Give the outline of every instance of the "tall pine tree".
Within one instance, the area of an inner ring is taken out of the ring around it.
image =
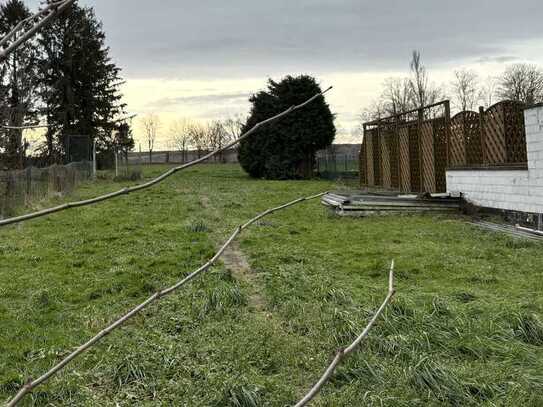
[[[69,136],[80,135],[89,136],[91,141],[95,140],[99,151],[111,150],[114,140],[115,125],[111,119],[124,112],[119,86],[121,82],[119,69],[111,60],[108,48],[105,44],[105,35],[101,23],[97,19],[92,8],[83,8],[74,4],[42,32],[39,41],[43,51],[40,74],[42,85],[41,96],[44,104],[43,111],[51,128],[47,131],[45,149],[47,157],[52,161],[67,160]]]
[[[1,78],[0,87],[0,123],[5,126],[19,127],[37,120],[38,86],[37,68],[38,52],[35,39],[27,42],[10,54],[6,61],[2,63],[0,73]],[[22,135],[22,130],[18,129],[3,130],[0,134],[0,148],[2,149],[3,167],[12,168],[20,168],[24,165],[25,151],[25,146]],[[21,0],[10,0],[0,6],[0,36],[4,36],[8,33],[20,22],[30,16],[30,12]]]

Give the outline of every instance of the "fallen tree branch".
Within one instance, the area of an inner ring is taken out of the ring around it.
[[[0,51],[0,62],[4,61],[10,53],[16,50],[21,45],[31,38],[42,28],[51,22],[63,11],[76,1],[74,0],[61,0],[56,2],[52,2],[46,5],[46,7],[40,10],[35,14],[23,20],[18,24],[5,36],[0,41],[0,46],[4,48],[4,49]],[[22,29],[24,31],[20,37],[16,37]],[[11,44],[8,44],[11,40],[15,41]],[[27,24],[31,24],[29,27],[25,28]]]
[[[9,130],[30,130],[44,128],[49,128],[53,126],[47,125],[35,124],[37,125],[33,125],[13,126],[5,125],[7,126],[1,126],[2,129]]]
[[[319,380],[314,386],[295,407],[301,407],[305,406],[320,392],[322,388],[330,379],[338,366],[344,358],[356,350],[364,339],[367,337],[371,329],[390,301],[395,293],[394,284],[394,260],[392,260],[389,276],[389,287],[387,296],[382,304],[358,338],[347,348],[339,350],[331,363]]]
[[[258,123],[245,133],[235,140],[224,147],[214,151],[200,158],[180,166],[173,168],[156,178],[146,183],[127,188],[114,192],[83,201],[72,202],[24,215],[3,220],[0,220],[0,227],[21,222],[32,219],[49,215],[50,214],[72,208],[90,205],[134,192],[149,188],[163,181],[177,172],[188,168],[203,162],[231,148],[247,138],[261,127],[265,125],[273,122],[295,111],[304,107],[329,91],[333,87],[330,87],[324,91],[315,95],[301,104],[300,105],[292,106],[288,109],[272,117]]]
[[[16,406],[25,396],[38,386],[44,383],[61,370],[74,359],[86,351],[106,336],[129,320],[152,303],[172,293],[209,269],[217,261],[227,248],[241,232],[262,218],[276,212],[306,201],[318,198],[326,194],[326,192],[315,195],[298,199],[289,203],[270,209],[263,212],[237,228],[223,245],[211,259],[205,264],[174,285],[156,293],[134,308],[111,324],[78,348],[40,377],[35,380],[29,380],[20,390],[17,394],[7,405],[9,407]]]
[[[39,124],[31,124],[19,126],[15,126],[5,125],[1,126],[2,129],[9,130],[31,130],[35,129],[50,128],[54,125],[44,124],[37,123]],[[132,114],[116,119],[109,122],[97,123],[100,125],[111,125],[129,120],[135,118],[138,114]]]

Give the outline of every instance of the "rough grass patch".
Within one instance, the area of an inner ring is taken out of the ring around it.
[[[516,239],[512,238],[512,239],[507,240],[505,244],[506,247],[512,249],[527,249],[541,247],[539,242],[533,241],[534,240],[522,239]]]
[[[210,229],[206,223],[202,220],[198,220],[190,223],[186,228],[188,232],[195,233],[206,233],[210,231]]]
[[[459,302],[463,303],[467,303],[475,301],[477,297],[473,294],[468,292],[459,292],[454,294],[453,293],[453,298],[454,298]]]
[[[357,323],[356,319],[352,315],[352,314],[346,311],[339,310],[335,308],[331,319],[328,327],[331,331],[334,342],[338,346],[345,346],[346,344],[351,342],[357,333]]]
[[[409,369],[409,381],[414,390],[422,396],[431,399],[436,398],[441,401],[457,406],[469,404],[470,394],[455,374],[436,361],[431,360],[430,357],[423,357],[417,364]]]
[[[452,315],[452,311],[450,310],[449,305],[445,299],[438,297],[434,297],[432,300],[431,309],[432,307],[431,314],[431,315],[436,316],[447,317]]]
[[[54,294],[48,289],[41,289],[31,294],[30,301],[32,308],[43,311],[51,310],[55,308],[57,301]]]
[[[113,180],[115,182],[121,182],[130,181],[132,182],[142,180],[143,176],[141,168],[131,168],[129,172],[120,174],[114,177]]]
[[[482,285],[495,284],[499,282],[498,278],[492,275],[483,274],[480,274],[469,277],[467,280],[472,283],[480,284]]]
[[[331,303],[341,305],[349,305],[353,303],[353,298],[342,289],[337,288],[333,288],[327,289],[327,287],[320,286],[321,293],[324,290],[324,294],[322,295],[324,302]]]
[[[200,311],[200,317],[202,318],[211,313],[222,313],[229,309],[229,308],[243,306],[247,305],[247,298],[246,296],[237,285],[225,284],[206,292],[205,299]]]
[[[363,383],[367,385],[377,383],[383,384],[385,382],[384,375],[385,377],[384,367],[381,363],[370,365],[367,360],[361,360],[357,358],[352,359],[348,359],[344,364],[340,366],[330,380],[331,384],[337,388],[354,383],[361,384]]]
[[[148,381],[152,378],[152,375],[148,372],[141,359],[134,353],[130,353],[113,366],[113,370],[110,375],[110,376],[119,388],[128,385],[145,386]]]
[[[222,402],[216,405],[218,406],[243,407],[257,407],[261,405],[261,398],[259,394],[259,389],[255,387],[249,388],[245,386],[240,385],[236,385],[226,390],[226,394]]]
[[[543,324],[538,316],[534,314],[518,313],[515,317],[513,327],[515,336],[524,342],[528,344],[539,346],[543,346]]]

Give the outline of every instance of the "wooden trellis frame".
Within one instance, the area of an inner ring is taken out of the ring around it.
[[[442,162],[436,164],[435,151],[439,152],[438,156],[442,158],[448,154],[446,144],[448,128],[442,124],[447,123],[449,118],[443,118],[449,111],[449,101],[443,101],[423,108],[417,109],[379,120],[364,124],[364,142],[362,148],[368,161],[360,166],[366,170],[361,178],[362,185],[406,192],[419,191],[437,192],[445,186],[445,167]],[[438,119],[442,120],[440,125],[433,125]],[[373,154],[366,153],[371,147]],[[370,168],[373,168],[373,177],[371,177]]]
[[[446,192],[446,173],[447,169],[491,167],[525,167],[527,161],[526,140],[523,110],[524,106],[521,102],[507,101],[499,102],[488,109],[480,108],[479,112],[471,111],[461,112],[450,118],[450,101],[444,101],[435,104],[364,124],[364,139],[362,147],[361,164],[361,186],[376,187],[404,192]]]

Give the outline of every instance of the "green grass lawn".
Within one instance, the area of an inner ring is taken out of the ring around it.
[[[389,261],[395,258],[398,294],[359,352],[343,365],[313,405],[324,406],[543,405],[543,260],[543,245],[477,230],[466,224],[460,216],[436,215],[356,219],[335,217],[316,200],[270,215],[242,235],[236,255],[246,258],[251,270],[243,272],[221,264],[186,288],[150,307],[121,330],[116,331],[25,400],[26,405],[291,406],[320,376],[336,350],[355,339],[386,295]],[[208,260],[235,227],[267,208],[336,187],[328,181],[266,181],[249,179],[237,166],[207,166],[181,172],[155,188],[85,208],[75,209],[0,230],[0,401],[12,396],[28,378],[40,375],[66,354],[144,298],[178,280]],[[126,186],[109,180],[83,185],[71,199],[89,197]],[[156,175],[166,168],[155,166],[145,171],[146,178]]]

